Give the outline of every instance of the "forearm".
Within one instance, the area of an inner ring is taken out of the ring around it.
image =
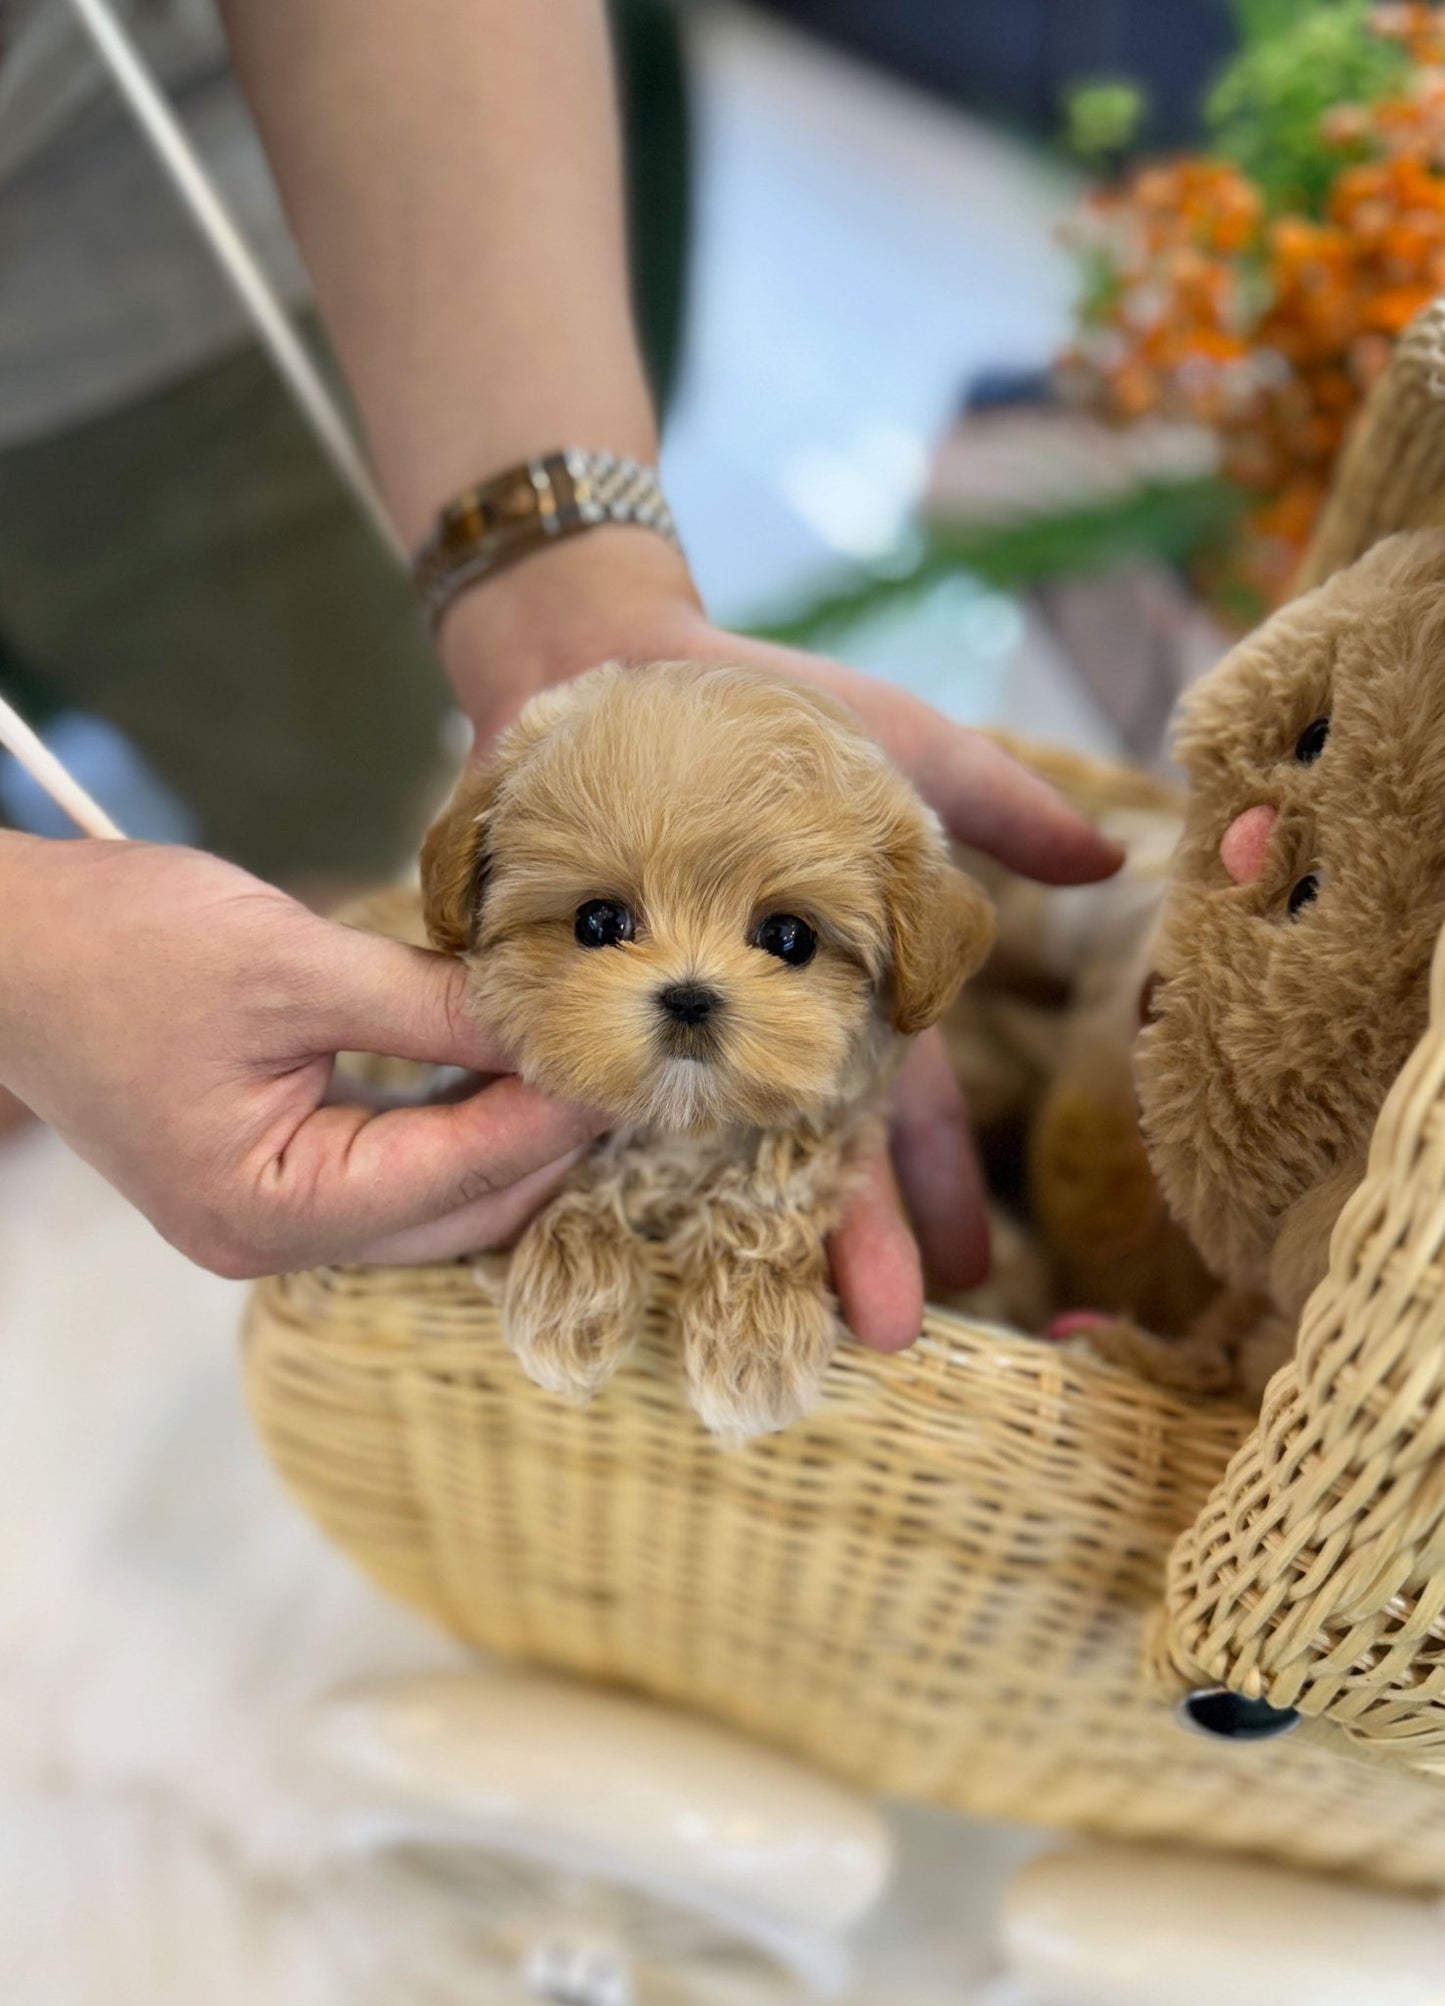
[[[630,316],[618,124],[603,0],[221,0],[239,74],[255,111],[326,322],[360,407],[380,481],[402,539],[417,543],[440,507],[476,478],[569,443],[654,459],[657,430]],[[645,529],[609,524],[522,560],[455,602],[440,633],[441,648],[461,702],[484,738],[506,723],[533,691],[612,656],[723,655],[817,682],[846,698],[959,836],[1053,882],[1108,874],[1120,859],[1039,783],[914,700],[831,664],[717,634],[704,620],[686,563],[664,539]]]
[[[24,1092],[27,1054],[44,1022],[41,975],[42,949],[54,947],[65,923],[63,886],[57,886],[54,862],[64,853],[62,844],[0,828],[0,980],[0,1084]]]
[[[92,839],[58,840],[0,829],[0,1086],[66,1135],[74,1136],[67,1099],[76,1091],[102,1120],[121,1111],[115,1082],[107,1075],[101,1050],[88,1048],[74,1035],[73,1015],[96,992],[96,950],[107,921],[114,863],[135,850],[135,845]],[[144,954],[137,988],[145,994]],[[107,1167],[102,1153],[90,1152],[92,1159]]]
[[[25,853],[34,848],[33,840],[0,828],[0,1143],[32,1114],[29,1104],[20,1094],[22,1056],[19,1027],[34,1008],[25,1001],[28,986],[17,956],[34,921],[29,911]]]
[[[605,14],[594,0],[249,0],[221,0],[239,74],[255,111],[327,325],[358,401],[383,490],[405,542],[416,543],[440,505],[475,477],[570,442],[655,458],[655,422],[630,318],[617,121]]]

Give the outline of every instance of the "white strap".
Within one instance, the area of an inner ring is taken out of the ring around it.
[[[291,322],[285,308],[134,43],[105,0],[72,0],[74,9],[132,114],[215,256],[285,386],[323,450],[389,552],[404,565],[406,556],[346,421]],[[5,700],[0,697],[0,746],[4,747],[87,835],[120,840],[122,831]]]
[[[42,742],[36,734],[4,699],[0,696],[0,743],[86,834],[94,837],[123,839],[123,832]]]
[[[397,536],[348,425],[289,318],[285,308],[129,33],[106,0],[72,0],[72,5],[133,116],[215,256],[289,393],[338,473],[385,544],[400,561],[405,561]]]

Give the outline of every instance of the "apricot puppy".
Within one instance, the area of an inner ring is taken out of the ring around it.
[[[678,1280],[676,1314],[694,1407],[711,1430],[735,1440],[782,1428],[814,1404],[839,1331],[823,1246],[845,1200],[850,1162],[909,1037],[933,1023],[989,948],[992,911],[981,890],[951,864],[941,826],[842,706],[817,693],[740,667],[673,662],[627,668],[613,663],[536,698],[459,789],[423,845],[422,874],[427,931],[437,947],[466,957],[479,1015],[506,1043],[523,1078],[552,1093],[609,1110],[616,1124],[522,1237],[508,1268],[502,1316],[509,1343],[533,1380],[566,1398],[587,1399],[607,1380],[631,1346],[646,1308],[653,1242]]]

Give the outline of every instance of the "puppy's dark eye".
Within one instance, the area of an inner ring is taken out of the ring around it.
[[[577,909],[574,924],[574,935],[580,945],[587,948],[598,948],[617,945],[632,940],[634,931],[633,914],[627,906],[619,902],[605,899],[595,899],[586,902]]]
[[[1291,918],[1297,917],[1302,910],[1317,899],[1320,886],[1318,874],[1311,873],[1299,880],[1291,890],[1288,900],[1288,913]]]
[[[817,946],[816,934],[806,922],[796,916],[785,914],[774,914],[763,920],[753,936],[753,944],[793,967],[805,966],[813,957]]]
[[[1329,735],[1331,720],[1327,717],[1321,717],[1312,721],[1299,736],[1294,749],[1294,758],[1299,763],[1308,765],[1313,763],[1320,757]]]

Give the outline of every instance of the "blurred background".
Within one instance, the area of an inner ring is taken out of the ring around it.
[[[1097,745],[1158,731],[1160,711],[1135,689],[1092,691],[1059,649],[1060,614],[996,584],[1045,584],[1061,567],[1046,551],[952,552],[978,520],[995,527],[1001,491],[1027,509],[1039,487],[1053,509],[1091,499],[1093,450],[1031,423],[1077,322],[1081,256],[1059,236],[1102,149],[1113,174],[1133,145],[1177,143],[1197,133],[1204,90],[1232,42],[1227,0],[870,7],[829,0],[762,8],[620,0],[614,13],[628,132],[636,297],[654,380],[668,417],[665,475],[691,556],[714,614],[742,625],[777,625],[911,682],[956,717],[1017,724]],[[137,833],[189,834],[276,879],[323,882],[390,870],[444,784],[444,689],[408,605],[255,349],[226,288],[60,4],[23,9],[0,89],[0,176],[0,678]],[[149,0],[134,10],[143,41],[254,244],[319,348],[303,275],[225,64],[210,0]],[[1096,79],[1131,102],[1080,152],[1075,94]],[[33,823],[47,813],[10,770],[0,771],[0,812]],[[197,729],[194,691],[225,731]],[[1171,559],[1192,518],[1159,537]]]
[[[1438,172],[1439,101],[1401,122],[1440,68],[1428,10],[1286,0],[839,0],[616,0],[638,311],[666,424],[664,480],[710,610],[723,621],[822,647],[916,689],[953,718],[1156,762],[1177,691],[1284,587],[1350,418],[1405,320],[1444,280],[1445,205],[1419,192]],[[402,588],[312,444],[62,7],[34,7],[0,55],[0,683],[132,834],[200,841],[318,899],[402,865],[459,755],[443,682]],[[348,1674],[453,1663],[452,1648],[371,1596],[283,1501],[249,1440],[234,1380],[238,1290],[188,1268],[86,1170],[14,1115],[0,1161],[0,1873],[0,1968],[27,1974],[15,2000],[329,1999],[328,1953],[285,1891],[291,1851],[276,1752],[303,1702]],[[895,1807],[906,1872],[865,1937],[856,1999],[959,2000],[996,1968],[997,1890],[1033,1840]],[[307,334],[321,346],[263,162],[229,78],[209,0],[150,0],[134,9],[139,35]],[[52,813],[0,754],[0,819],[58,833]],[[137,1991],[106,1975],[102,1923],[153,1976]],[[215,1977],[222,1942],[239,1990]]]

